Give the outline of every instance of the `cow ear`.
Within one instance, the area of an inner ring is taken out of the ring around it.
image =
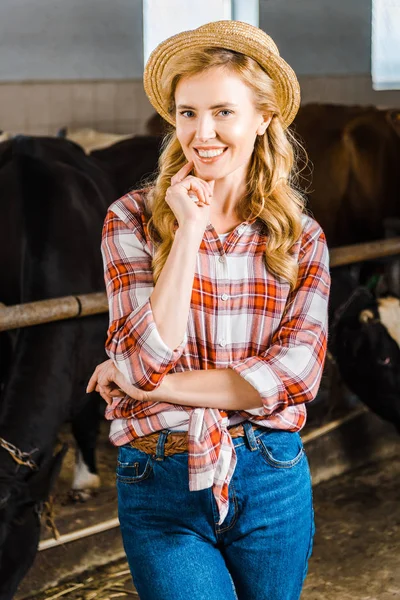
[[[398,110],[388,110],[386,114],[386,116],[387,120],[399,137],[400,137],[400,111]]]
[[[363,310],[375,306],[376,302],[374,296],[369,289],[363,286],[358,286],[351,294],[345,303],[343,303],[335,313],[335,321],[349,321],[358,320],[359,313]]]

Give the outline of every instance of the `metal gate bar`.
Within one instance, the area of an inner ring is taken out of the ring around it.
[[[108,312],[108,303],[105,291],[89,294],[63,297],[10,306],[0,305],[0,331],[8,330],[56,321]],[[330,268],[400,254],[400,237],[386,239],[365,243],[334,248],[330,250]]]

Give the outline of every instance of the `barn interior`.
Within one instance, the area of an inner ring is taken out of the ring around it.
[[[3,193],[1,174],[10,141],[44,137],[74,140],[88,157],[93,152],[103,165],[110,165],[117,145],[119,162],[112,176],[117,179],[115,198],[140,184],[156,167],[163,127],[145,93],[142,82],[144,63],[151,49],[149,39],[157,34],[163,39],[175,32],[161,27],[166,14],[196,27],[203,22],[225,18],[251,21],[274,38],[284,59],[293,67],[301,87],[301,108],[293,129],[301,136],[313,165],[306,174],[311,211],[327,233],[332,274],[352,265],[351,278],[372,293],[361,307],[363,323],[379,321],[396,346],[391,355],[377,357],[395,364],[393,377],[400,379],[399,339],[400,309],[400,275],[397,262],[400,251],[400,47],[381,44],[387,60],[392,59],[390,79],[379,73],[377,30],[386,32],[386,39],[400,39],[400,0],[219,0],[113,0],[67,0],[1,0],[0,11],[0,199]],[[318,395],[307,407],[308,418],[301,435],[311,468],[317,529],[302,600],[385,600],[400,598],[400,487],[399,483],[400,403],[393,395],[387,408],[370,402],[365,384],[352,387],[352,374],[333,351],[329,349]],[[91,490],[70,489],[76,473],[75,443],[69,422],[61,423],[54,452],[65,443],[69,445],[47,500],[41,504],[40,542],[32,564],[11,596],[5,591],[0,600],[97,599],[139,597],[131,583],[119,530],[115,480],[116,448],[109,443],[103,401],[99,402],[100,432],[96,447],[99,480]],[[34,294],[15,300],[5,284],[0,294],[0,393],[4,395],[16,337],[23,328],[40,333],[41,324],[79,316],[79,321],[101,319],[104,337],[107,324],[104,285],[94,288],[84,284],[46,295]],[[20,244],[20,225],[2,231],[0,224],[2,280],[7,283],[10,269],[9,246]],[[335,155],[351,141],[357,160],[346,166],[346,182]],[[40,308],[40,301],[62,297],[77,298],[64,305]],[[385,319],[385,305],[379,297],[394,297],[391,325]],[[339,287],[340,299],[334,298],[342,309],[351,294]],[[88,379],[77,382],[82,399]],[[0,411],[0,439],[7,438]],[[344,350],[335,331],[335,351]],[[373,369],[366,361],[359,372]],[[355,337],[345,326],[339,332]],[[3,470],[0,454],[0,493]],[[113,201],[112,191],[103,199]],[[16,213],[15,222],[26,218]],[[101,235],[101,224],[93,238]]]

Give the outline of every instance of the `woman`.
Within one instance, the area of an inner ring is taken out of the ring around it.
[[[104,224],[102,247],[111,319],[106,346],[110,360],[98,366],[89,383],[88,391],[97,389],[108,403],[106,417],[111,420],[110,440],[119,447],[117,474],[119,514],[123,539],[133,579],[141,600],[171,600],[184,599],[294,600],[299,598],[313,544],[314,525],[310,471],[298,431],[305,425],[307,403],[316,396],[322,373],[327,341],[327,306],[330,282],[326,240],[320,225],[305,212],[303,199],[294,186],[296,143],[287,129],[299,106],[299,86],[292,69],[280,58],[273,40],[258,28],[239,22],[221,20],[175,36],[160,44],[149,58],[143,78],[147,95],[158,112],[175,127],[165,143],[154,185],[127,195],[111,205]]]

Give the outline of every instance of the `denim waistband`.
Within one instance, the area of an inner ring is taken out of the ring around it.
[[[233,438],[232,441],[235,446],[240,446],[246,443],[248,447],[252,452],[258,449],[257,442],[257,437],[270,430],[264,427],[253,428],[253,424],[247,420],[240,423],[243,427],[245,436]],[[164,449],[165,443],[170,433],[177,433],[177,431],[165,429],[159,432],[155,454],[156,459],[161,460],[164,458]]]

